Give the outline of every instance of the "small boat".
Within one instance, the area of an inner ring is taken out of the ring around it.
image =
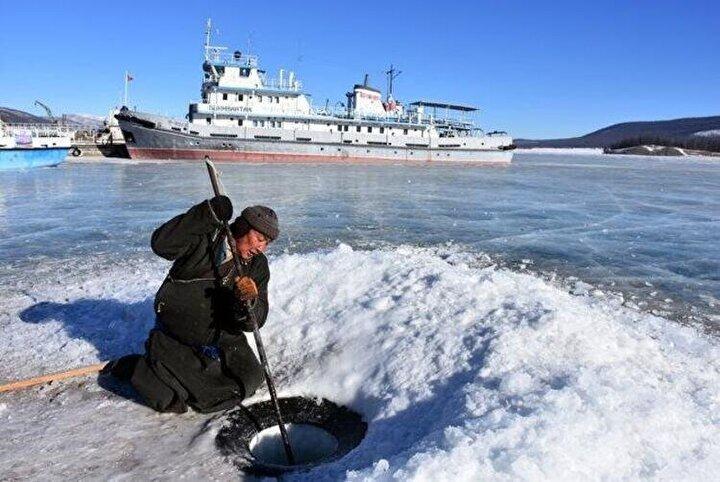
[[[73,130],[66,126],[55,124],[12,124],[0,122],[0,170],[26,169],[36,167],[56,166],[64,161],[72,144]]]

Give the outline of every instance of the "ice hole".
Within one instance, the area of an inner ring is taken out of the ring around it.
[[[296,465],[310,464],[328,458],[334,454],[338,447],[338,443],[335,437],[328,432],[316,426],[308,424],[295,424],[289,423],[285,424],[295,460]],[[280,433],[279,426],[275,425],[256,434],[250,442],[249,447],[251,453],[262,463],[276,465],[288,465],[285,452]]]

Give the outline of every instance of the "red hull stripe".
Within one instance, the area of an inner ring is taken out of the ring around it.
[[[255,152],[203,149],[174,149],[152,148],[128,148],[131,159],[160,160],[202,160],[207,157],[214,161],[232,161],[267,163],[271,162],[278,163],[385,163],[416,163],[443,164],[451,162],[458,162],[477,163],[478,161],[465,160],[455,161],[419,159],[408,159],[396,158],[324,155],[308,154]],[[505,161],[486,161],[482,163],[496,163],[505,164]]]

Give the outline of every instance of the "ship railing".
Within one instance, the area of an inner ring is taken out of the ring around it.
[[[353,115],[347,116],[347,109],[329,108],[312,108],[310,114],[324,117],[335,118],[339,118],[347,120],[368,121],[382,122],[387,124],[406,125],[421,125],[432,126],[441,129],[450,129],[469,130],[475,128],[475,123],[451,118],[438,118],[431,115],[418,115],[413,112],[400,115],[388,113],[387,115]]]
[[[247,54],[243,54],[237,51],[231,53],[227,51],[227,47],[215,46],[205,46],[205,60],[215,65],[253,67],[257,67],[258,63],[258,56]]]
[[[60,137],[72,135],[77,129],[68,125],[60,124],[28,123],[4,123],[4,129],[10,133],[30,132],[34,136],[42,135],[48,137]]]
[[[291,82],[287,79],[280,80],[275,78],[269,78],[263,74],[259,74],[263,82],[263,86],[266,88],[272,89],[280,91],[298,92],[302,90],[302,82],[296,79]]]

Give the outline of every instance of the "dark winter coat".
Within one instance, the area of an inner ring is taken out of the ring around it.
[[[243,331],[253,331],[245,307],[237,302],[232,290],[234,277],[238,275],[227,249],[222,226],[206,200],[160,226],[152,235],[151,246],[156,254],[174,262],[155,299],[156,327],[150,332],[146,345],[146,354],[137,363],[129,380],[150,406],[159,411],[184,412],[188,404],[200,412],[216,411],[235,405],[255,391],[263,380],[261,366],[248,344]],[[260,327],[264,324],[268,313],[267,293],[269,277],[268,260],[259,253],[243,266],[241,276],[251,276],[258,288],[259,296],[251,308]]]
[[[227,251],[225,237],[221,230],[222,225],[211,210],[209,202],[205,201],[193,207],[185,213],[173,218],[154,231],[151,241],[152,250],[163,258],[175,261],[157,294],[154,305],[157,318],[166,332],[185,344],[198,346],[215,344],[221,330],[236,334],[242,330],[252,331],[245,309],[235,298],[232,291],[232,282],[236,275],[231,258],[224,261],[217,257]],[[252,277],[258,288],[259,296],[252,308],[259,326],[264,324],[268,311],[267,289],[269,278],[268,259],[262,254],[258,254],[245,266],[241,275]]]

